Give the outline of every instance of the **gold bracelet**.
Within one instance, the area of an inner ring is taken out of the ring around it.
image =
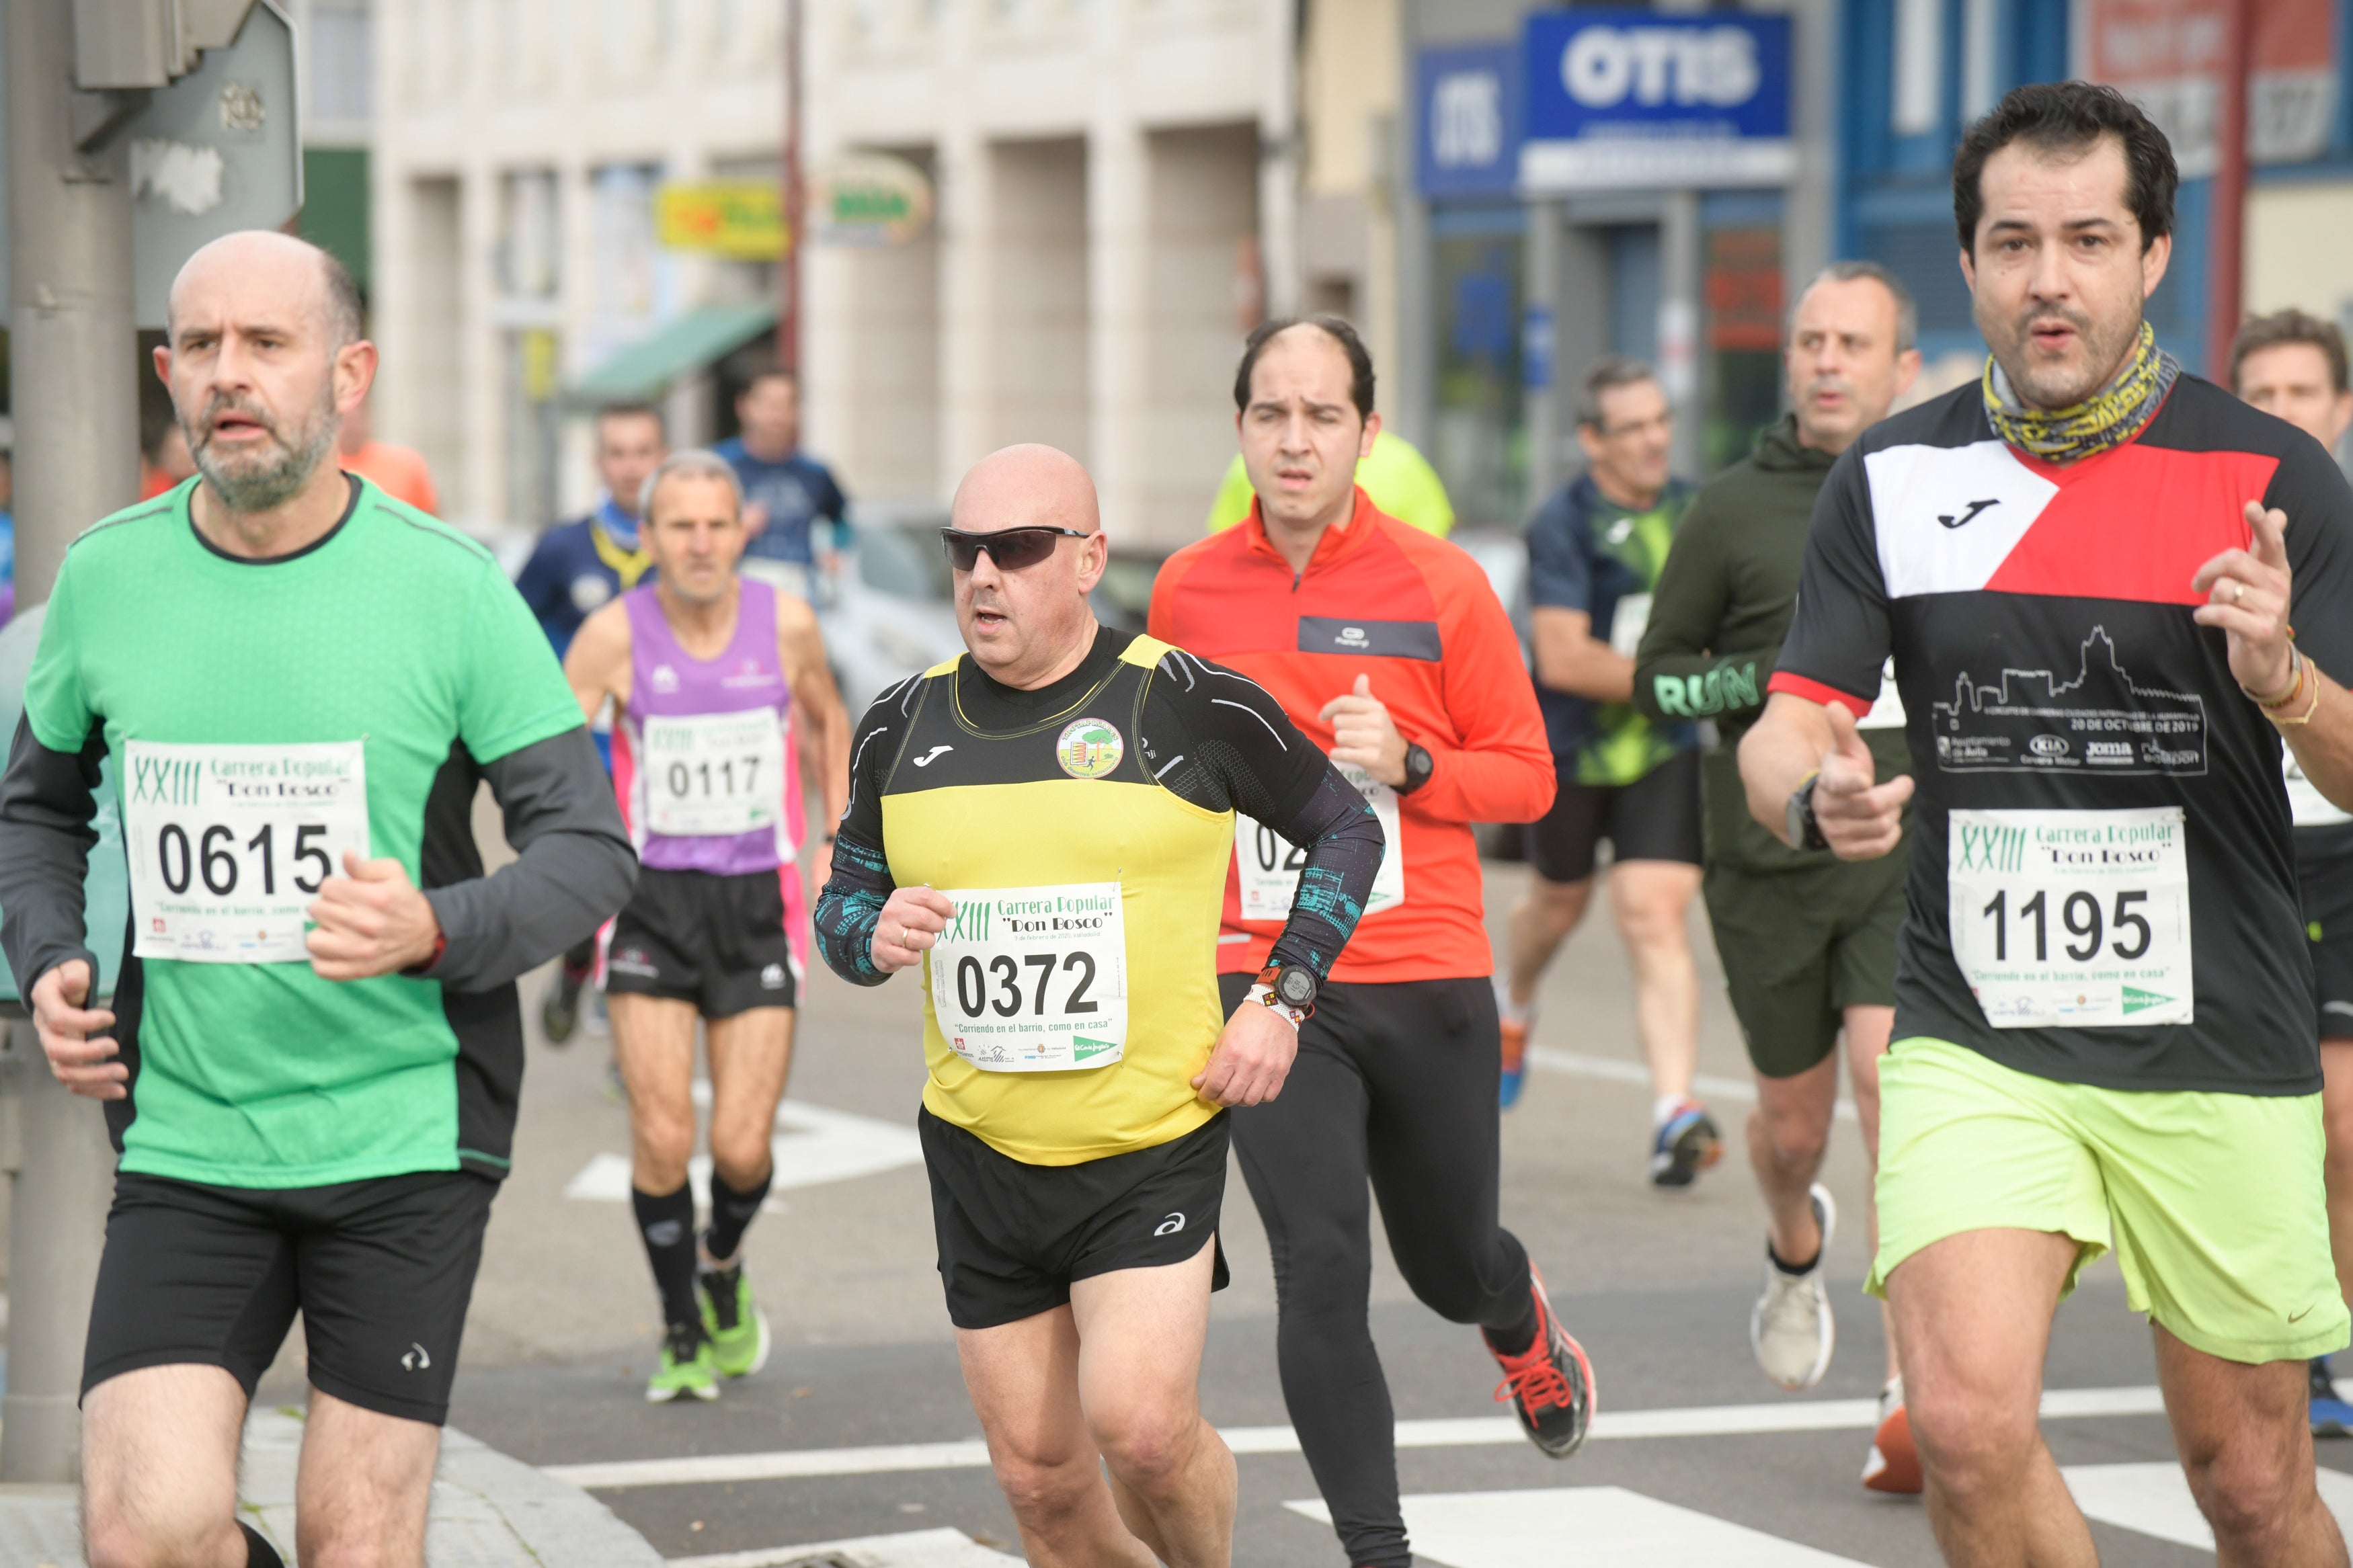
[[[2323,695],[2322,682],[2316,674],[2310,681],[2313,690],[2311,700],[2301,715],[2294,718],[2282,717],[2274,713],[2269,714],[2275,725],[2282,727],[2295,727],[2308,724],[2316,711]],[[2309,668],[2309,661],[2305,661],[2306,667]]]

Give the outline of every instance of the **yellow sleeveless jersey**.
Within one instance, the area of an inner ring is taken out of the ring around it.
[[[1138,733],[1145,694],[1168,645],[1139,636],[1099,683],[1061,711],[1015,732],[982,732],[960,710],[954,660],[924,672],[903,742],[886,775],[880,799],[889,870],[898,887],[927,885],[951,896],[958,913],[924,963],[926,1108],[1017,1161],[1062,1166],[1145,1149],[1184,1136],[1219,1113],[1189,1082],[1205,1065],[1224,1022],[1215,973],[1219,920],[1233,842],[1233,814],[1198,808],[1161,787],[1144,768]]]

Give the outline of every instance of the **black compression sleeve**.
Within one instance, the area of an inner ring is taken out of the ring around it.
[[[1306,966],[1324,979],[1362,915],[1384,854],[1385,837],[1379,822],[1364,798],[1327,760],[1321,784],[1302,811],[1269,824],[1285,837],[1307,849],[1291,914],[1270,952],[1271,962]]]
[[[86,944],[84,884],[89,852],[99,841],[94,828],[95,797],[105,752],[102,731],[96,726],[79,752],[53,752],[41,744],[20,718],[0,787],[0,940],[23,996],[28,996],[35,981],[62,962],[79,957],[91,966],[91,995],[99,994],[98,962]]]

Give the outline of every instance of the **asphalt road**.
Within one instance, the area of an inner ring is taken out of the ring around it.
[[[990,1560],[936,1553],[943,1529],[1018,1555],[1011,1519],[969,1446],[978,1434],[962,1389],[934,1267],[926,1188],[911,1134],[922,1075],[913,981],[861,993],[820,972],[810,984],[778,1152],[784,1185],[750,1237],[752,1276],[777,1334],[772,1363],[713,1405],[647,1405],[640,1395],[658,1337],[655,1299],[626,1205],[627,1119],[607,1089],[603,1041],[551,1048],[534,1034],[515,1170],[495,1211],[452,1415],[455,1424],[512,1456],[580,1478],[667,1557],[787,1562],[789,1546],[904,1535],[906,1564]],[[1556,1305],[1594,1357],[1603,1413],[1595,1441],[1571,1462],[1553,1463],[1498,1425],[1494,1369],[1474,1337],[1418,1306],[1382,1255],[1372,1309],[1399,1417],[1418,1445],[1401,1451],[1402,1475],[1422,1560],[1461,1568],[1694,1563],[1928,1565],[1938,1561],[1917,1502],[1873,1495],[1858,1483],[1883,1353],[1876,1307],[1863,1296],[1862,1162],[1852,1122],[1841,1122],[1826,1175],[1847,1217],[1830,1253],[1841,1343],[1823,1386],[1804,1397],[1780,1394],[1753,1365],[1746,1325],[1761,1264],[1762,1218],[1743,1152],[1745,1062],[1698,912],[1704,997],[1702,1073],[1726,1080],[1711,1098],[1731,1144],[1726,1162],[1685,1194],[1655,1192],[1643,1175],[1649,1090],[1638,1079],[1628,970],[1605,910],[1598,907],[1549,976],[1536,1042],[1553,1055],[1505,1122],[1504,1215],[1543,1266]],[[2148,1331],[2126,1310],[2114,1265],[2103,1264],[2061,1312],[2047,1379],[2083,1412],[2047,1423],[2058,1457],[2099,1521],[2093,1529],[2108,1564],[2205,1563],[2153,1395]],[[1216,1301],[1202,1394],[1208,1415],[1243,1446],[1238,1565],[1341,1564],[1304,1462],[1283,1438],[1266,1246],[1237,1173],[1230,1185],[1226,1241],[1235,1281]],[[264,1386],[265,1400],[301,1399],[299,1333]],[[1490,869],[1490,909],[1506,908],[1524,873]],[[2324,1449],[2323,1464],[2353,1473],[2353,1442]],[[2327,1479],[2353,1503],[2353,1474]]]

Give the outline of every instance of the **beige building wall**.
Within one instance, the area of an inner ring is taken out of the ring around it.
[[[1288,155],[1295,99],[1293,0],[1040,0],[934,5],[923,0],[810,0],[807,132],[812,167],[846,150],[876,149],[914,155],[936,173],[932,270],[937,302],[928,317],[906,301],[921,273],[903,251],[813,247],[805,272],[810,447],[835,459],[854,496],[943,500],[972,461],[1012,439],[1043,439],[1078,455],[1094,474],[1111,530],[1174,545],[1195,535],[1231,449],[1229,385],[1247,320],[1296,294],[1295,180]],[[930,409],[909,408],[892,389],[931,392]],[[914,431],[933,432],[933,458],[913,456]],[[905,324],[878,334],[884,315],[896,310]],[[927,379],[913,360],[928,350],[934,366]]]
[[[663,259],[649,309],[616,313],[611,279],[599,276],[594,179],[604,168],[656,166],[670,179],[775,169],[784,118],[780,5],[744,0],[375,0],[374,193],[375,328],[384,356],[375,414],[379,433],[427,453],[453,521],[483,530],[549,521],[514,514],[512,470],[538,438],[516,405],[524,368],[552,345],[558,379],[569,379],[623,342],[697,304],[756,292],[759,268],[687,257]],[[561,511],[584,508],[593,493],[584,421],[565,418],[556,464]],[[552,175],[553,210],[540,231],[519,235],[511,179]]]
[[[1302,136],[1305,155],[1301,182],[1301,264],[1303,307],[1349,315],[1363,333],[1378,368],[1397,363],[1398,313],[1396,225],[1388,177],[1395,154],[1401,62],[1399,0],[1309,0],[1300,69]]]
[[[2244,291],[2247,310],[2259,315],[2295,306],[2327,321],[2353,324],[2353,272],[2344,260],[2353,254],[2353,183],[2328,183],[2257,185],[2249,195],[2244,235]]]

